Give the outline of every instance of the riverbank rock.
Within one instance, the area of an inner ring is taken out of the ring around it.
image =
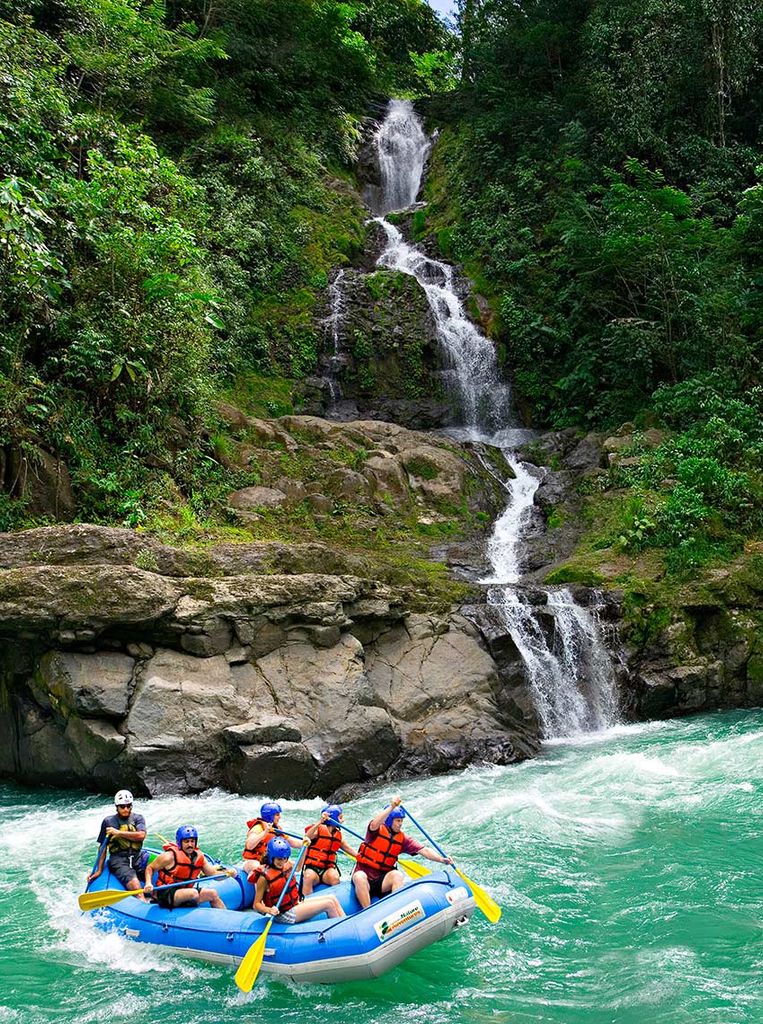
[[[452,517],[454,510],[463,509],[497,515],[504,499],[504,491],[493,475],[485,470],[477,445],[460,445],[440,435],[412,430],[397,424],[373,419],[336,422],[316,416],[290,415],[271,421],[236,417],[229,406],[229,418],[238,424],[229,456],[232,463],[246,469],[257,465],[262,484],[229,494],[227,504],[244,518],[281,508],[295,508],[303,504],[324,515],[351,505],[384,517],[396,512],[437,515],[443,511]]]
[[[0,665],[6,711],[0,720],[0,771],[21,780],[109,788],[127,784],[142,793],[197,792],[218,785],[236,791],[299,796],[328,793],[388,776],[446,770],[482,760],[506,763],[532,755],[539,745],[533,716],[518,713],[477,630],[458,615],[428,616],[411,613],[401,598],[382,584],[350,574],[262,571],[266,559],[280,556],[260,545],[221,546],[202,553],[171,549],[126,530],[71,525],[0,536]],[[326,560],[321,545],[304,545],[291,570]],[[202,564],[214,568],[216,575],[197,575]]]

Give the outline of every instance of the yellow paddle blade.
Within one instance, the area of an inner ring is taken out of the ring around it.
[[[251,946],[242,960],[235,975],[235,982],[241,991],[250,992],[256,980],[263,961],[267,936],[274,917],[271,917],[259,939]]]
[[[130,896],[134,896],[142,892],[142,890],[121,890],[108,889],[97,891],[84,893],[79,896],[78,901],[80,910],[85,912],[110,905]]]
[[[491,923],[498,923],[502,913],[501,909],[495,901],[478,885],[457,868],[455,868],[457,873],[468,885],[472,891],[477,907]]]
[[[429,869],[424,866],[412,861],[408,861],[398,860],[398,866],[412,879],[420,879],[431,873]]]

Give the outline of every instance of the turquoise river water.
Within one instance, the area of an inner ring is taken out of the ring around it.
[[[457,775],[404,783],[400,788],[412,811],[457,859],[463,870],[489,889],[505,910],[498,927],[475,915],[470,925],[376,982],[304,987],[260,978],[251,995],[240,994],[228,969],[181,959],[95,930],[77,911],[76,899],[93,858],[99,821],[110,809],[103,799],[82,793],[4,786],[0,791],[0,1023],[227,1024],[261,1021],[265,1015],[281,1024],[322,1021],[338,1024],[370,1024],[390,1015],[398,1021],[431,1024],[729,1024],[763,1021],[763,712],[747,712],[622,727],[582,739],[548,744],[539,759],[511,768],[478,767]],[[241,845],[244,823],[258,801],[212,791],[198,798],[165,798],[141,803],[149,828],[168,834],[181,822],[195,822],[209,851],[234,860]],[[387,794],[385,789],[346,806],[347,823],[359,830]],[[313,821],[321,801],[285,802],[284,827]]]

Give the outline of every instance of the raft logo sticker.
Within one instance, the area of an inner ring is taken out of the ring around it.
[[[416,921],[426,917],[420,901],[415,901],[402,908],[394,914],[375,923],[374,927],[381,943],[404,930]]]

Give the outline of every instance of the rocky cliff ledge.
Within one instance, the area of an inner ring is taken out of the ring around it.
[[[121,783],[147,793],[200,791],[218,785],[236,791],[290,795],[325,794],[390,773],[442,771],[481,760],[506,763],[532,755],[539,747],[533,714],[519,705],[473,626],[461,616],[414,613],[386,585],[355,576],[314,571],[333,558],[320,544],[297,546],[290,573],[283,545],[259,543],[218,546],[199,552],[171,549],[128,530],[82,525],[51,527],[0,536],[0,621],[3,713],[0,722],[0,770],[22,780],[112,788]]]

